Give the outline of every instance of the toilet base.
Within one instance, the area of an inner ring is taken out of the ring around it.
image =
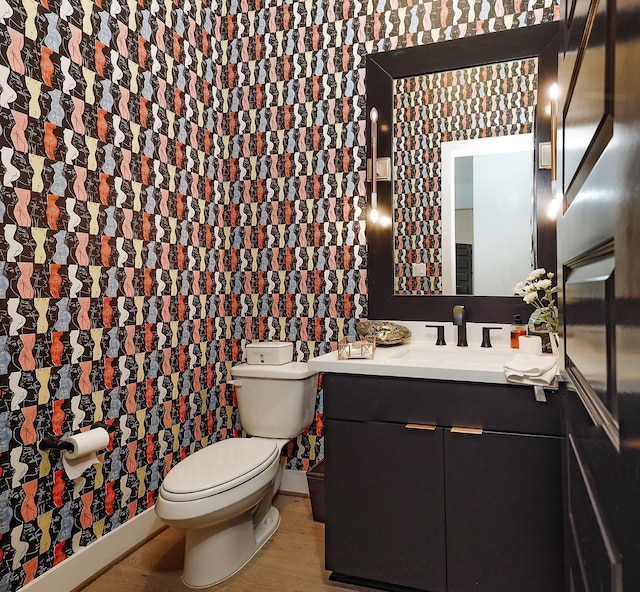
[[[280,516],[277,509],[271,506],[260,523],[254,526],[253,514],[249,512],[236,517],[230,521],[207,528],[188,530],[186,535],[185,558],[182,580],[185,585],[191,588],[206,588],[224,581],[242,569],[272,536],[279,526]]]

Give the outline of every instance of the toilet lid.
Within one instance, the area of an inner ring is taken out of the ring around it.
[[[162,484],[163,496],[169,499],[192,500],[217,494],[242,484],[267,469],[280,454],[280,449],[276,441],[260,438],[233,438],[217,442],[198,451],[181,461],[170,470]]]

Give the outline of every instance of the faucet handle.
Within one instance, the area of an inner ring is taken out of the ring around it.
[[[428,328],[436,328],[437,330],[437,338],[436,345],[438,346],[442,346],[446,345],[446,344],[444,336],[444,329],[445,329],[443,325],[434,325],[426,324],[425,327]]]
[[[481,347],[488,348],[492,347],[490,336],[490,330],[502,330],[502,327],[482,327],[482,342]]]

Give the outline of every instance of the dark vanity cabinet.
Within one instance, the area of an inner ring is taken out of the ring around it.
[[[452,592],[466,592],[474,590],[485,592],[562,592],[563,586],[562,526],[561,522],[562,506],[560,466],[560,443],[559,438],[533,435],[485,432],[481,435],[453,433],[449,429],[445,433],[445,476],[447,536],[448,590]]]
[[[443,450],[443,430],[407,430],[402,423],[360,422],[328,419],[325,424],[326,443],[331,438],[331,455],[337,455],[325,471],[325,502],[326,568],[341,574],[418,589],[438,591],[445,590],[446,574]],[[411,481],[412,487],[403,487],[399,485]]]
[[[324,374],[325,423],[326,568],[334,572],[333,577],[391,590],[407,588],[435,592],[560,592],[564,588],[563,573],[560,395],[547,391],[548,403],[536,403],[532,388],[348,375]]]

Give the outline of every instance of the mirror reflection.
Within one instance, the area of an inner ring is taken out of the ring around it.
[[[533,190],[534,155],[532,134],[536,113],[537,57],[395,79],[393,83],[393,229],[394,295],[445,295],[468,294],[487,296],[509,296],[514,284],[535,265],[535,224]]]
[[[534,230],[533,169],[533,134],[518,135],[445,143],[442,148],[442,294],[474,294],[497,296],[512,295],[514,285],[529,273],[534,265],[533,256]]]

